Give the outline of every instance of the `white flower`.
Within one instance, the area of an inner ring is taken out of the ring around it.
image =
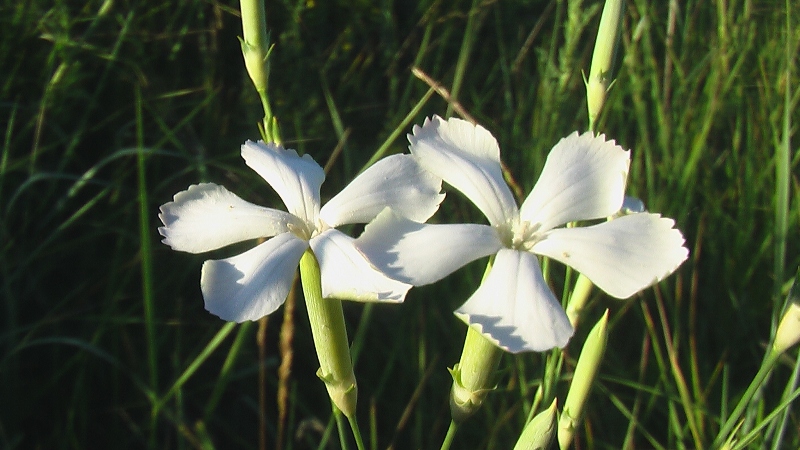
[[[681,233],[673,227],[674,221],[656,214],[636,213],[587,227],[557,228],[569,222],[608,218],[622,209],[630,153],[601,136],[575,133],[557,143],[550,153],[538,181],[530,194],[519,209],[502,176],[498,143],[486,129],[458,119],[445,120],[435,116],[421,127],[415,126],[410,138],[412,154],[418,157],[421,165],[463,193],[485,214],[490,225],[466,224],[435,225],[418,223],[387,211],[370,224],[357,242],[360,249],[389,276],[412,285],[423,285],[439,280],[469,262],[488,255],[496,255],[492,269],[477,291],[455,313],[502,348],[512,352],[539,351],[565,346],[574,331],[565,313],[543,278],[537,255],[549,257],[575,268],[612,297],[626,298],[671,274],[688,256]]]
[[[324,206],[320,208],[320,187],[325,177],[323,170],[309,155],[301,156],[276,144],[248,141],[242,147],[241,154],[247,165],[257,172],[280,196],[289,212],[262,207],[245,201],[221,186],[209,183],[194,185],[174,196],[174,201],[161,205],[159,217],[165,226],[158,229],[164,238],[163,242],[176,250],[199,253],[249,239],[271,238],[250,250],[231,258],[205,261],[202,268],[201,287],[207,310],[227,321],[256,320],[274,311],[285,301],[301,256],[310,246],[320,264],[323,296],[363,301],[402,301],[410,286],[388,278],[372,266],[356,248],[352,238],[334,228],[344,224],[369,222],[388,205],[401,215],[417,221],[425,221],[436,211],[444,195],[440,194],[441,180],[422,169],[411,155],[394,155],[383,159],[364,172]]]

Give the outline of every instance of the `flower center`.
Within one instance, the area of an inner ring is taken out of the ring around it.
[[[308,241],[312,238],[320,234],[331,227],[319,218],[317,218],[315,223],[307,222],[300,220],[295,221],[287,224],[287,229],[301,239]]]
[[[529,251],[533,246],[537,242],[542,238],[538,232],[541,227],[540,223],[531,224],[529,221],[523,221],[519,220],[512,224],[509,231],[510,238],[509,247],[518,250]]]

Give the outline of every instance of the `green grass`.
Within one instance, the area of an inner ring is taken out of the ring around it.
[[[202,260],[234,252],[229,249],[198,256],[178,253],[159,243],[157,211],[175,193],[200,180],[220,183],[255,203],[278,206],[278,198],[238,157],[242,141],[257,138],[262,108],[245,72],[236,36],[242,32],[235,2],[11,2],[0,2],[0,286],[0,448],[259,448],[259,414],[268,449],[283,435],[283,448],[338,448],[325,387],[314,375],[318,365],[302,300],[286,324],[282,309],[265,320],[258,342],[256,325],[232,326],[204,311],[198,284]],[[674,276],[626,303],[595,292],[587,309],[587,325],[611,308],[609,346],[583,426],[577,432],[577,448],[692,448],[709,446],[759,368],[785,299],[786,284],[800,263],[800,214],[796,123],[800,123],[796,36],[800,33],[800,16],[781,2],[719,1],[654,2],[628,1],[616,81],[598,128],[633,152],[628,192],[643,199],[650,210],[675,218],[692,254]],[[450,91],[465,109],[499,138],[504,160],[524,192],[533,187],[548,150],[561,136],[587,128],[582,70],[587,72],[600,10],[598,2],[535,1],[291,2],[280,0],[266,5],[274,43],[270,95],[285,143],[324,164],[337,144],[344,149],[329,171],[323,197],[343,187],[384,144],[390,153],[405,150],[403,119],[418,106],[411,123],[421,123],[426,114],[446,114],[450,105],[437,95],[420,104],[430,87],[410,73],[416,65]],[[466,327],[450,313],[477,287],[483,268],[480,261],[432,286],[412,290],[405,305],[344,305],[351,337],[361,345],[355,369],[360,388],[359,419],[369,448],[439,448],[448,426],[449,367],[458,360]],[[544,372],[544,355],[504,356],[498,390],[458,434],[453,448],[512,448],[528,416]],[[762,423],[767,426],[746,448],[799,448],[797,411],[766,420],[797,386],[797,349],[784,356],[746,412],[741,437]],[[451,194],[437,220],[481,220],[469,203]],[[580,328],[566,351],[564,376],[569,377],[589,325]],[[278,401],[279,384],[286,396],[285,409]],[[554,387],[562,400],[569,383]],[[290,376],[278,366],[291,358]],[[556,287],[564,271],[555,267]]]

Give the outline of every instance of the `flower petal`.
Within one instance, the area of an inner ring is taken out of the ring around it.
[[[320,187],[325,177],[323,169],[308,155],[298,156],[295,150],[285,149],[276,143],[270,143],[247,141],[242,147],[241,154],[247,165],[255,171],[276,191],[283,201],[289,212],[302,219],[307,223],[315,223],[319,212],[320,204]]]
[[[247,320],[256,320],[271,313],[284,303],[294,279],[294,275],[303,252],[308,248],[308,243],[287,232],[274,237],[246,252],[227,259],[206,261],[203,265],[201,276],[201,285],[206,309],[224,320],[239,322]]]
[[[525,351],[543,351],[556,347],[565,347],[574,331],[565,312],[545,282],[536,256],[530,253],[507,249],[502,249],[498,253],[491,271],[477,290],[455,313],[458,317],[477,330],[501,348],[513,353]]]
[[[197,253],[213,250],[230,244],[260,237],[270,237],[288,230],[288,224],[297,221],[295,217],[285,212],[263,207],[247,202],[221,186],[209,183],[190,186],[187,190],[177,193],[172,201],[161,206],[159,217],[164,225],[157,230],[164,237],[163,242],[176,250]]]
[[[622,206],[629,163],[629,152],[624,150],[613,141],[606,141],[603,135],[595,137],[590,131],[579,136],[577,132],[557,142],[549,154],[539,179],[520,209],[520,218],[533,224],[541,224],[538,230],[545,231],[572,221],[587,220],[607,217],[619,211]]]
[[[417,286],[429,284],[441,279],[470,262],[482,257],[496,253],[502,246],[495,230],[487,225],[467,224],[423,224],[403,218],[387,208],[374,221],[367,225],[364,232],[355,242],[358,247],[376,267],[392,278]]]
[[[417,126],[413,127],[413,135],[408,135],[411,153],[419,157],[420,163],[428,170],[463,193],[467,197],[483,212],[493,226],[502,225],[516,218],[518,213],[516,202],[502,175],[500,162],[499,147],[494,137],[484,128],[460,119],[452,118],[446,121],[437,115],[430,120],[426,120],[422,127]]]
[[[312,249],[320,265],[323,297],[330,297],[349,300],[374,302],[378,301],[397,302],[402,302],[411,285],[400,282],[389,278],[375,268],[355,246],[354,239],[335,229],[328,229],[310,241]]]
[[[572,267],[586,276],[596,285],[610,295],[619,298],[626,298],[670,275],[688,257],[688,251],[683,245],[685,240],[679,230],[673,228],[674,221],[656,214],[639,213],[620,217],[591,227],[565,228],[550,231],[543,240],[533,246],[532,252],[553,258]]]
[[[320,217],[331,227],[352,223],[367,223],[376,217],[385,207],[389,207],[398,213],[413,220],[424,222],[435,213],[444,197],[441,193],[441,179],[423,169],[412,155],[393,155],[380,160],[354,179],[351,183],[322,207]]]

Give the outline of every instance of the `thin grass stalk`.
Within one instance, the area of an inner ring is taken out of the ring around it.
[[[236,335],[214,384],[214,388],[204,409],[203,420],[208,422],[217,406],[227,386],[237,359],[240,356],[242,347],[246,342],[253,324],[252,322],[245,322],[240,325]]]
[[[745,448],[753,442],[758,437],[762,436],[765,428],[775,420],[778,415],[789,409],[793,402],[799,398],[800,398],[800,389],[796,389],[781,403],[769,414],[765,416],[763,420],[754,429],[744,436],[733,446],[732,450],[737,450]]]
[[[293,344],[295,331],[294,320],[294,311],[296,302],[295,291],[296,283],[294,283],[284,304],[284,315],[280,333],[280,349],[281,363],[278,369],[278,389],[277,396],[278,418],[278,433],[276,445],[277,450],[283,448],[287,426],[287,421],[289,406],[289,391],[291,376],[291,371],[294,359]]]
[[[693,404],[686,381],[680,366],[680,362],[677,350],[673,342],[673,337],[668,322],[666,310],[662,299],[657,291],[656,300],[663,331],[663,336],[669,359],[671,373],[676,387],[678,391],[685,416],[694,442],[695,448],[703,448],[703,442],[697,415],[695,413],[696,406]]]
[[[224,324],[215,335],[189,364],[164,395],[156,400],[156,405],[158,409],[162,408],[164,404],[171,399],[194,374],[199,368],[214,352],[234,329],[238,324],[231,322]]]
[[[158,391],[157,345],[155,335],[154,301],[153,288],[153,272],[150,235],[152,227],[150,219],[146,172],[146,159],[144,149],[144,128],[142,112],[142,99],[140,86],[136,84],[135,96],[138,191],[139,215],[139,229],[141,268],[141,281],[147,360],[149,387],[154,392]],[[156,448],[156,422],[160,407],[159,403],[153,403],[151,407],[149,444],[150,448]]]
[[[475,38],[479,27],[483,17],[483,13],[478,10],[479,0],[473,0],[472,4],[469,11],[461,46],[456,64],[452,87],[450,93],[453,102],[457,102],[469,60]],[[449,103],[446,115],[448,117],[452,115],[452,105]]]
[[[777,417],[774,419],[779,419],[779,425],[773,435],[773,444],[772,449],[777,450],[788,447],[784,445],[784,440],[786,436],[786,430],[789,420],[793,398],[792,394],[797,388],[800,377],[800,358],[796,358],[790,379],[787,384],[782,397],[782,401],[788,401],[785,408],[780,415],[782,417]]]
[[[787,0],[786,5],[785,23],[787,36],[785,44],[786,55],[784,78],[784,103],[782,135],[781,143],[776,150],[775,165],[776,186],[775,199],[774,259],[773,264],[774,279],[773,296],[773,329],[777,322],[780,306],[782,299],[781,290],[785,275],[785,267],[787,238],[789,223],[788,214],[790,206],[789,199],[791,164],[790,160],[791,144],[791,99],[792,95],[791,82],[792,73],[791,69],[794,60],[792,40],[788,37],[792,33],[790,7]]]
[[[784,101],[782,139],[776,164],[776,243],[774,292],[773,299],[776,306],[782,295],[781,288],[784,277],[787,240],[789,221],[789,196],[791,163],[790,158],[791,146],[792,72],[795,49],[794,40],[788,37],[792,35],[791,10],[789,0],[785,0],[785,48],[786,52]],[[777,450],[782,444],[791,408],[787,407],[780,420],[780,424],[773,437],[773,450]],[[797,358],[791,379],[787,386],[784,397],[797,386],[800,367],[800,358]],[[777,323],[777,319],[779,312],[778,308],[774,308],[773,324]]]
[[[18,323],[17,300],[12,292],[10,276],[11,267],[7,264],[6,258],[2,257],[0,261],[0,273],[2,277],[3,310],[4,316],[3,320],[5,332],[7,336],[3,346],[3,358],[0,358],[0,379],[3,396],[10,403],[16,402],[17,397],[19,377],[19,357],[9,357],[17,345]],[[12,150],[11,144],[13,128],[19,106],[16,102],[8,119],[8,121],[4,137],[2,156],[0,160],[0,180],[4,180],[8,169],[9,156]],[[1,219],[0,230],[4,238],[7,234],[5,219]],[[0,183],[0,203],[3,199],[3,189],[4,183]],[[0,204],[7,205],[4,202]]]
[[[629,428],[636,430],[646,439],[649,446],[656,450],[663,450],[667,447],[662,446],[655,436],[650,433],[638,419],[638,414],[635,410],[631,410],[626,407],[625,402],[610,390],[602,383],[598,383],[597,387],[604,396],[606,396],[617,409],[628,421]],[[633,443],[626,438],[621,447],[623,449],[629,449],[636,448]]]
[[[698,293],[699,279],[700,275],[699,270],[706,226],[706,221],[701,219],[697,228],[697,234],[695,240],[695,245],[691,252],[692,266],[690,280],[688,330],[689,350],[689,369],[693,394],[695,399],[699,402],[708,397],[702,391],[701,384],[700,366],[699,361],[701,357],[698,348],[697,330],[699,297]],[[704,421],[700,421],[701,432],[705,433]],[[676,292],[681,292],[679,284],[676,288]],[[705,404],[701,406],[705,409]]]
[[[399,136],[406,130],[408,126],[419,114],[424,106],[435,92],[434,88],[430,88],[404,118],[379,147],[365,165],[361,169],[359,173],[365,170],[377,161],[384,156],[384,155]]]
[[[730,415],[726,418],[710,448],[717,448],[728,439],[740,420],[745,411],[751,403],[752,399],[761,388],[763,383],[780,357],[780,353],[772,351],[768,354],[755,376]],[[767,423],[761,423],[766,427]]]
[[[628,426],[622,446],[623,449],[629,449],[633,448],[634,438],[634,431],[640,426],[638,417],[642,403],[643,390],[637,390],[634,400],[633,406],[630,412]],[[637,383],[641,385],[643,382],[648,364],[651,345],[651,340],[649,336],[645,334],[640,352],[641,356],[638,369],[638,374]]]
[[[259,415],[258,438],[259,450],[266,450],[267,446],[266,395],[266,335],[268,323],[268,316],[265,316],[258,320],[258,329],[256,335],[256,340],[258,351],[258,395]],[[280,429],[281,423],[279,423],[279,443],[281,434]]]

